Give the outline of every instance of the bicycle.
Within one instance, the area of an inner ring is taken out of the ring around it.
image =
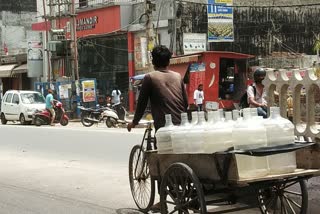
[[[153,121],[147,122],[147,127],[145,131],[140,145],[136,145],[132,148],[129,159],[129,178],[130,186],[134,201],[138,208],[143,212],[149,211],[154,202],[155,196],[155,179],[150,176],[149,167],[147,162],[146,153],[155,151],[157,149],[156,144],[156,139],[154,135],[152,135],[153,127],[152,129]],[[147,144],[145,149],[144,144]]]

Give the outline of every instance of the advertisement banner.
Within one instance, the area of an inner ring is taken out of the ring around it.
[[[147,41],[146,37],[140,36],[142,37],[137,36],[134,40],[134,56],[135,66],[135,70],[142,70],[147,68],[148,53],[147,52]]]
[[[229,6],[232,6],[233,2],[233,0],[215,0],[211,1],[214,2],[216,4],[221,4]]]
[[[94,102],[96,99],[95,82],[94,80],[87,80],[82,82],[83,96],[83,102]]]
[[[43,74],[43,45],[41,41],[30,41],[28,42],[27,59],[28,77],[33,78],[37,77],[41,77]]]
[[[232,0],[208,0],[208,42],[233,42],[234,40],[233,14]]]
[[[68,99],[69,97],[69,90],[71,90],[71,84],[63,84],[65,85],[60,85],[59,88],[59,93],[60,99]]]
[[[194,99],[193,98],[194,91],[197,89],[199,84],[205,84],[206,70],[206,64],[204,63],[192,63],[189,68],[190,74],[190,82],[188,86],[188,99],[189,103],[193,103]]]
[[[206,40],[207,42],[206,34],[194,33],[184,33],[183,36],[183,40],[184,54],[192,54],[194,53],[206,51]]]

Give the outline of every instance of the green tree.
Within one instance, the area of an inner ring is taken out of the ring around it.
[[[315,35],[315,41],[313,49],[316,53],[318,58],[318,62],[319,64],[319,59],[320,45],[320,34],[316,34],[318,35]]]
[[[315,51],[317,55],[317,63],[313,65],[314,67],[314,72],[317,77],[320,78],[320,65],[319,67],[320,60],[319,56],[320,48],[320,34],[314,34],[315,36],[315,40],[313,48],[314,52]]]

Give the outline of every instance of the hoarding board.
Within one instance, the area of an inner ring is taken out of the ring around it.
[[[184,33],[183,36],[183,40],[184,54],[192,54],[194,53],[206,51],[206,40],[207,42],[206,34],[194,33]]]
[[[147,38],[143,36],[136,36],[134,40],[134,56],[135,66],[135,70],[142,70],[147,68],[148,57],[147,48]]]
[[[87,81],[82,81],[83,97],[83,102],[94,102],[96,99],[95,82],[94,80],[85,80]]]
[[[233,42],[234,40],[233,14],[232,0],[208,0],[208,10],[207,8],[208,14],[208,42]]]
[[[28,44],[27,57],[28,77],[30,78],[41,77],[43,74],[43,45],[41,41],[29,41]]]

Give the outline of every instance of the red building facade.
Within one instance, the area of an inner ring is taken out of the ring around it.
[[[129,77],[134,76],[133,41],[133,36],[131,32],[127,32],[123,27],[124,23],[128,22],[125,17],[121,17],[121,5],[114,5],[106,7],[89,9],[77,11],[76,22],[76,27],[78,50],[78,54],[79,74],[80,78],[95,78],[97,81],[98,98],[104,99],[111,94],[116,85],[121,92],[124,98],[126,107],[130,107],[129,111],[133,111],[132,106],[128,103],[132,103],[134,98],[133,92],[129,88]],[[55,21],[55,29],[64,29],[66,40],[70,40],[70,18],[60,18]],[[67,72],[68,68],[65,63],[57,63],[53,65],[53,76],[68,76],[72,72]],[[36,23],[31,27],[35,30],[46,31],[46,24],[42,23]],[[48,30],[52,28],[47,23]],[[63,61],[65,57],[56,60]]]

